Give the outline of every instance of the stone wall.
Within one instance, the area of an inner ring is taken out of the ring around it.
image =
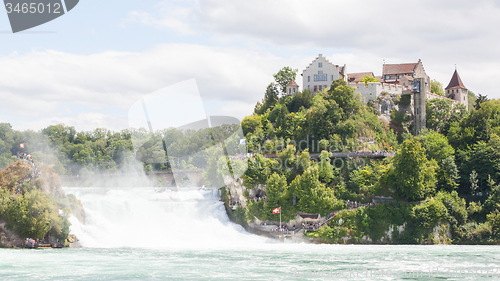
[[[355,92],[360,94],[364,98],[366,103],[371,100],[376,100],[380,96],[382,92],[386,92],[392,96],[401,95],[403,90],[403,87],[399,85],[389,84],[377,82],[370,82],[365,85],[365,83],[352,83],[348,85],[353,87]]]

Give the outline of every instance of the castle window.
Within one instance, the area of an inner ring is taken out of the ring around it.
[[[314,81],[327,81],[327,74],[323,74],[323,71],[318,71],[318,72],[317,76],[315,73],[314,77]]]
[[[318,67],[322,67],[322,63],[320,63],[322,62],[318,63]]]
[[[321,92],[322,88],[322,85],[319,85],[319,89]]]
[[[314,92],[318,91],[317,90],[317,86],[314,86]]]
[[[310,82],[310,76],[308,76],[308,82]]]
[[[334,78],[333,75],[331,75],[331,79],[333,82]]]

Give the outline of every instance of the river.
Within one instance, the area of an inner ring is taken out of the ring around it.
[[[216,190],[189,189],[159,192],[152,188],[128,189],[78,188],[66,188],[65,192],[74,194],[82,201],[87,215],[86,225],[71,217],[71,231],[79,238],[82,248],[26,250],[22,249],[0,249],[0,280],[341,280],[464,280],[500,280],[500,252],[498,247],[491,246],[343,245],[321,245],[285,243],[247,233],[241,226],[231,223],[227,217]]]

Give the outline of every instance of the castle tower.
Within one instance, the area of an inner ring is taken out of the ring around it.
[[[293,95],[297,93],[299,88],[299,87],[294,80],[293,80],[289,82],[286,87],[286,93],[289,95]]]
[[[420,58],[414,69],[414,75],[413,73],[414,80],[412,84],[414,89],[413,101],[414,109],[414,124],[415,136],[426,126],[426,105],[427,95],[430,94],[430,77],[426,73],[422,63]]]
[[[446,96],[447,97],[465,105],[468,111],[468,89],[464,86],[462,81],[457,71],[457,69],[455,69],[455,71],[450,81],[448,86],[445,88]]]

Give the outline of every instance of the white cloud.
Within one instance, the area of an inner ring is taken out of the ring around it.
[[[348,71],[372,71],[380,75],[383,58],[388,63],[416,62],[421,58],[429,75],[447,85],[456,64],[465,83],[471,90],[495,97],[497,87],[493,77],[500,75],[500,69],[491,63],[500,59],[500,55],[497,50],[500,43],[500,33],[496,27],[500,25],[500,6],[496,1],[484,0],[477,1],[453,0],[436,1],[430,0],[416,2],[386,0],[376,1],[355,0],[351,1],[332,1],[314,0],[310,1],[290,0],[269,1],[265,0],[241,1],[204,0],[194,2],[190,0],[190,5],[183,5],[178,1],[163,1],[163,5],[173,10],[181,8],[183,17],[173,17],[180,20],[196,33],[210,34],[211,38],[226,44],[254,45],[259,42],[269,49],[281,48],[283,53],[289,53],[298,47],[303,55],[305,50],[318,50],[328,57],[328,53],[336,55],[328,58],[336,64],[348,63]],[[174,13],[158,12],[160,19],[171,18]],[[347,50],[347,60],[336,60],[335,56],[341,58]],[[317,51],[313,51],[308,56],[313,57],[317,55]]]
[[[189,22],[189,19],[193,18],[193,10],[197,3],[193,1],[164,1],[155,6],[155,11],[151,13],[144,11],[131,11],[123,23],[125,25],[131,22],[139,23],[157,28],[172,30],[184,34],[194,34],[196,33],[191,26],[193,24]]]
[[[3,101],[0,105],[0,110],[12,112],[12,119],[16,120],[15,116],[31,118],[33,127],[38,128],[49,123],[64,122],[70,125],[85,127],[94,126],[113,126],[118,123],[112,118],[107,122],[105,117],[107,108],[126,109],[143,96],[162,88],[195,77],[202,97],[206,100],[216,100],[227,104],[219,105],[228,113],[237,113],[236,117],[241,118],[251,113],[255,102],[262,99],[266,85],[272,81],[272,74],[285,65],[293,65],[295,61],[263,53],[258,53],[238,48],[222,48],[188,44],[169,44],[157,46],[153,49],[140,53],[118,52],[107,52],[89,55],[77,55],[54,51],[37,52],[0,58],[0,77],[0,95]],[[103,113],[67,117],[69,113],[60,109],[67,104],[89,111]],[[211,114],[217,114],[216,107],[211,107]],[[95,119],[80,122],[78,118],[85,120],[91,117]],[[231,110],[234,105],[239,110]],[[100,121],[93,122],[98,116]],[[22,126],[29,126],[28,122]]]
[[[14,129],[21,130],[35,129],[36,130],[48,127],[49,125],[62,124],[73,126],[80,131],[93,131],[97,128],[105,128],[116,131],[120,131],[128,126],[128,121],[126,117],[99,113],[90,113],[81,113],[74,116],[45,116],[41,118],[31,119],[28,121],[15,122]]]
[[[141,11],[134,11],[129,13],[128,17],[125,22],[137,22],[142,24],[159,28],[165,28],[173,30],[179,32],[183,34],[192,34],[196,33],[189,27],[189,25],[176,18],[166,17],[159,19],[153,15],[147,12]]]

